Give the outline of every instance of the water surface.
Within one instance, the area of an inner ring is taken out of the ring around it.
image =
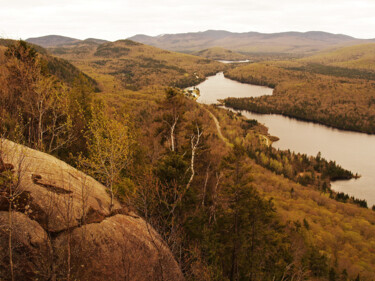
[[[235,61],[227,60],[218,60],[218,61],[226,64],[233,63],[246,63],[251,61],[247,59],[248,60],[239,60]]]
[[[264,95],[272,95],[273,90],[267,87],[251,85],[241,83],[225,78],[223,73],[222,72],[210,77],[196,87],[200,89],[200,96],[197,101],[201,103],[210,104],[214,104],[218,102],[218,100],[227,98],[228,97],[250,97],[248,96],[256,97]]]
[[[332,188],[337,191],[341,191],[358,198],[367,200],[369,207],[375,204],[375,135],[339,130],[310,122],[301,121],[275,114],[257,114],[245,111],[240,112],[249,119],[255,119],[269,128],[269,133],[280,138],[280,140],[272,144],[275,148],[286,149],[315,156],[319,151],[324,158],[335,161],[343,167],[361,175],[361,178],[347,181],[340,181],[332,182]],[[273,90],[269,88],[241,83],[226,78],[220,73],[209,78],[197,86],[200,90],[199,102],[208,104],[217,103],[217,100],[229,97],[255,97],[263,95],[271,95]]]

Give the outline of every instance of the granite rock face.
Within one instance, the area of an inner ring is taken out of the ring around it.
[[[97,224],[89,224],[74,230],[70,235],[73,249],[79,249],[72,254],[72,260],[77,269],[77,275],[84,280],[91,280],[95,281],[106,280],[166,280],[164,281],[184,280],[177,263],[168,248],[162,241],[160,237],[143,219],[133,216],[128,216],[119,214],[108,218]],[[68,233],[64,233],[57,238],[54,245],[57,248],[63,249],[68,240]],[[61,257],[66,260],[66,251]]]
[[[95,221],[110,215],[110,198],[104,186],[85,174],[52,156],[26,147],[7,140],[2,139],[0,146],[4,166],[12,166],[15,175],[19,175],[19,184],[25,199],[33,212],[29,216],[37,221],[50,232],[58,232],[69,228],[78,226],[84,220],[89,221],[94,218]],[[122,208],[118,202],[114,202],[113,210]],[[20,202],[20,204],[25,204],[25,202]]]
[[[10,280],[9,251],[9,234],[11,238],[14,269],[16,280],[64,280],[69,276],[71,280],[185,280],[172,254],[157,232],[144,220],[133,213],[127,213],[117,200],[110,209],[110,198],[104,186],[92,178],[50,155],[26,147],[1,138],[0,141],[0,280]],[[13,200],[11,217],[9,215],[9,200],[10,190],[18,196]],[[5,179],[11,174],[14,182],[9,185]]]

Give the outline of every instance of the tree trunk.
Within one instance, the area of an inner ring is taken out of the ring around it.
[[[111,213],[114,205],[113,201],[114,203],[114,197],[113,188],[113,184],[111,181],[110,188],[110,195],[111,199],[110,204],[110,211]]]
[[[205,181],[203,189],[202,202],[202,208],[205,204],[205,199],[207,187],[209,176],[209,172],[210,164],[212,163],[210,163],[207,168],[206,173]]]
[[[255,214],[252,220],[252,227],[251,242],[250,259],[250,280],[253,280],[253,270],[254,264],[253,260],[254,256],[254,252],[255,234]]]
[[[174,122],[171,127],[171,137],[170,135],[171,141],[171,151],[175,151],[175,140],[174,133],[177,122],[179,118],[179,116],[177,116],[176,118],[175,116]]]
[[[197,135],[195,143],[194,144],[195,137],[194,135],[191,139],[191,150],[192,148],[191,163],[190,168],[192,173],[188,183],[186,186],[186,190],[188,190],[195,175],[194,164],[196,150],[199,144],[200,138],[202,134],[202,132],[200,132],[198,125],[197,128]]]
[[[11,280],[14,281],[15,281],[14,276],[14,271],[12,247],[12,236],[13,222],[12,203],[12,193],[10,190],[9,213],[8,221],[9,225],[9,242],[8,240],[9,248],[9,260],[11,276]],[[10,189],[11,191],[11,186]]]
[[[237,207],[236,205],[235,217],[234,218],[234,234],[235,232],[234,238],[232,254],[232,260],[231,277],[231,281],[237,281],[238,279],[238,246],[239,232],[238,213]],[[237,195],[236,193],[236,202],[237,201]],[[237,202],[236,203],[237,206],[237,203]]]
[[[67,256],[68,254],[67,259],[67,264],[68,268],[67,271],[68,269],[67,276],[67,281],[70,281],[71,273],[71,231],[72,230],[68,229],[68,241],[67,252],[68,250]]]
[[[41,100],[42,101],[38,101],[38,109],[39,113],[38,120],[38,127],[37,131],[38,141],[38,149],[42,151],[44,151],[43,146],[43,101]]]

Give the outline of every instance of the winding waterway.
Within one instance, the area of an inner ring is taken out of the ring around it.
[[[316,155],[319,151],[324,158],[335,161],[343,167],[361,175],[361,178],[347,181],[340,181],[332,182],[332,188],[337,191],[341,191],[361,199],[366,199],[369,207],[375,204],[375,135],[369,135],[361,133],[344,131],[317,124],[310,122],[299,121],[295,119],[273,114],[257,114],[245,111],[240,112],[249,119],[255,119],[269,128],[269,133],[280,138],[280,140],[272,144],[275,148],[292,150],[296,152],[305,153],[309,155]],[[209,78],[197,86],[200,90],[200,95],[198,102],[209,104],[217,103],[217,100],[229,97],[255,97],[263,95],[271,95],[273,90],[269,88],[241,83],[225,78],[222,72]]]

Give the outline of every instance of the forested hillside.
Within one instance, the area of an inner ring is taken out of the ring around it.
[[[327,65],[353,69],[368,70],[374,72],[375,70],[375,43],[365,44],[352,46],[338,49],[333,51],[328,51],[306,58],[302,61]]]
[[[68,47],[62,47],[50,49],[52,53],[62,58],[68,59],[84,71],[94,77],[99,74],[114,77],[120,82],[123,87],[133,90],[138,90],[145,86],[156,85],[167,85],[181,87],[185,87],[196,84],[204,80],[206,77],[224,69],[224,65],[218,62],[194,56],[167,51],[128,40],[120,40],[112,43],[84,45],[80,44],[76,46]]]
[[[56,48],[49,50],[61,58],[55,60],[54,67],[44,67],[51,57],[37,52],[29,45],[19,41],[0,50],[0,103],[1,133],[3,137],[56,156],[96,179],[106,187],[108,211],[115,215],[119,203],[123,211],[134,219],[139,215],[146,221],[145,234],[149,225],[157,231],[170,249],[186,280],[373,280],[375,276],[375,217],[373,211],[365,208],[365,202],[351,198],[344,200],[330,189],[330,180],[354,177],[351,171],[323,159],[274,149],[264,139],[272,140],[264,126],[256,122],[216,107],[198,104],[192,95],[180,88],[197,84],[211,73],[224,70],[226,65],[193,56],[174,53],[126,40],[98,45]],[[302,74],[276,66],[258,64],[244,67],[245,79],[277,87],[286,79],[298,79]],[[79,274],[90,272],[91,268],[77,266],[73,253],[67,251],[60,280],[79,278]],[[9,170],[0,166],[3,210],[22,211],[10,198]],[[159,280],[169,280],[163,276],[164,264],[159,252],[153,269]],[[8,273],[21,268],[11,268],[8,256],[0,265],[3,280],[11,280]],[[322,90],[327,88],[325,77],[315,74],[305,74],[318,79]],[[66,79],[53,69],[69,69],[73,76]],[[137,266],[129,264],[125,254],[123,261],[129,272]],[[105,266],[100,257],[94,262],[99,271]],[[263,77],[253,73],[253,66],[262,69]],[[44,183],[46,188],[54,188],[35,176],[35,183]],[[351,79],[347,86],[356,89],[355,81]],[[6,237],[10,234],[5,228],[1,233]],[[108,241],[108,237],[97,236],[103,241]],[[237,68],[228,72],[237,75]],[[38,280],[49,280],[44,275]],[[152,244],[158,253],[158,244]]]
[[[219,47],[213,47],[206,49],[202,50],[192,53],[194,55],[203,57],[214,60],[227,60],[231,61],[244,60],[248,59],[248,56],[226,49]]]

